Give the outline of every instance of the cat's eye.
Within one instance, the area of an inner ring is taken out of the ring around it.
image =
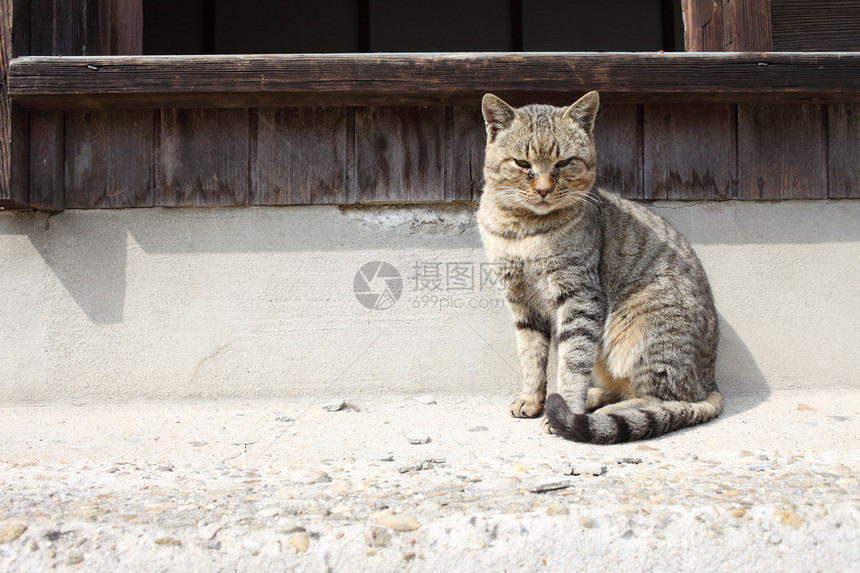
[[[528,162],[523,160],[515,159],[514,160],[515,164],[521,168],[526,169],[530,169],[532,165]]]
[[[571,158],[573,157],[557,162],[555,166],[558,169],[560,169],[568,166],[573,162],[575,158]]]

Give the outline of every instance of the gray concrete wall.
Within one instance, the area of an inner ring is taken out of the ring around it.
[[[431,392],[512,394],[519,384],[512,328],[500,292],[479,282],[485,260],[470,206],[365,208],[318,207],[67,211],[54,216],[35,213],[0,213],[0,403],[125,400],[234,399]],[[722,323],[718,384],[726,393],[765,393],[779,389],[857,388],[860,371],[860,201],[807,201],[803,202],[657,203],[653,207],[689,237],[709,273]],[[403,281],[400,299],[384,311],[365,308],[354,295],[356,272],[368,261],[387,261],[399,271]]]

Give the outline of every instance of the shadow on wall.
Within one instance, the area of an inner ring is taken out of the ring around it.
[[[728,417],[740,413],[766,401],[772,392],[754,357],[738,334],[725,320],[723,316],[719,314],[720,338],[717,360],[716,373],[717,385],[724,398],[724,408],[723,417]]]

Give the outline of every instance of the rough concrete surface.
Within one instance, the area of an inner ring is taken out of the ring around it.
[[[514,420],[505,413],[508,396],[369,396],[343,393],[335,386],[314,398],[264,402],[126,403],[91,405],[8,406],[0,414],[0,571],[178,571],[550,571],[853,571],[860,556],[860,391],[842,391],[727,395],[725,413],[714,422],[646,442],[609,446],[575,444],[541,432],[538,420]]]

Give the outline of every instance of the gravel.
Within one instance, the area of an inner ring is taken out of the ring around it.
[[[728,400],[726,413],[716,422],[646,442],[611,446],[575,444],[541,432],[539,420],[515,420],[505,415],[506,398],[435,396],[431,405],[406,397],[354,397],[334,415],[305,403],[129,404],[3,408],[0,427],[0,571],[35,571],[78,566],[90,571],[174,570],[179,571],[468,571],[480,566],[492,570],[569,570],[572,562],[587,570],[640,571],[658,569],[847,571],[860,557],[860,392],[825,402],[811,394]],[[418,447],[403,436],[423,427],[434,440]]]

